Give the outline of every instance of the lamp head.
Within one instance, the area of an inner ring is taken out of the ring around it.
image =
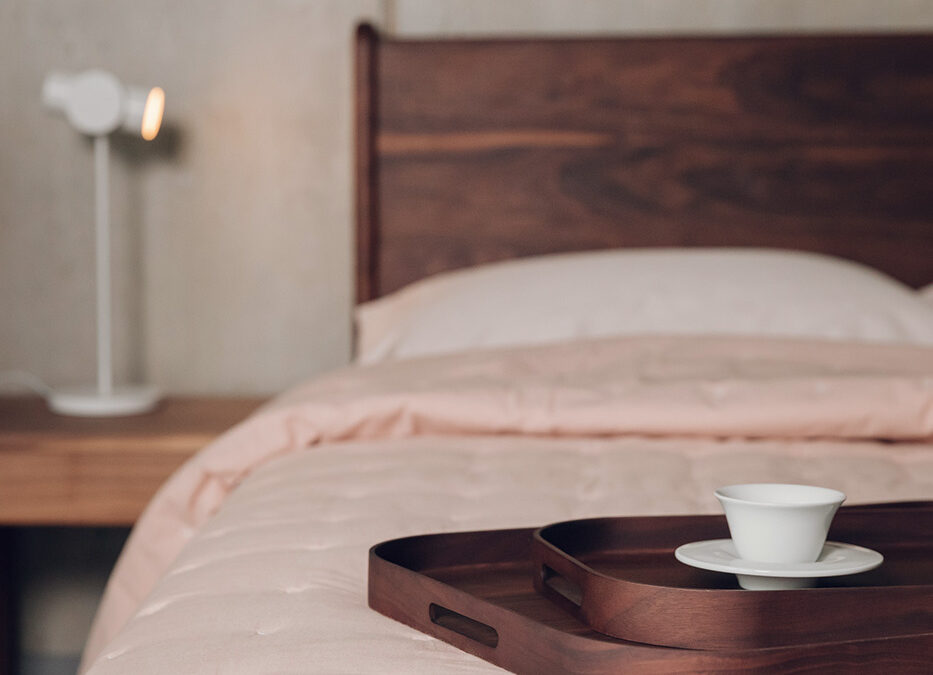
[[[63,112],[70,123],[80,132],[94,136],[106,135],[121,127],[129,132],[140,135],[147,140],[155,138],[161,125],[164,106],[164,92],[158,87],[147,89],[125,86],[111,73],[96,68],[74,75],[52,73],[47,76],[43,86],[42,97],[46,107]]]

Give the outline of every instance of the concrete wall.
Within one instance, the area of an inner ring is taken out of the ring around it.
[[[125,82],[162,86],[167,93],[166,128],[154,142],[115,136],[112,173],[115,299],[115,368],[119,378],[145,377],[174,392],[272,392],[302,378],[345,362],[349,355],[351,279],[351,33],[360,19],[381,20],[380,0],[274,1],[169,0],[113,2],[106,0],[2,0],[0,10],[0,369],[23,368],[54,384],[90,381],[94,376],[93,194],[91,144],[39,104],[42,79],[50,69],[110,68]]]
[[[712,33],[782,31],[802,32],[851,30],[901,31],[933,26],[933,3],[928,0],[895,0],[883,3],[876,0],[575,0],[396,0],[394,10],[389,17],[399,33],[413,35],[475,35],[575,33],[627,34]]]

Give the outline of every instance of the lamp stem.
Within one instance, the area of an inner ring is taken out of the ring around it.
[[[112,361],[111,294],[110,239],[109,185],[109,141],[107,135],[94,136],[96,265],[97,352],[97,376],[98,394],[110,396],[113,389]]]

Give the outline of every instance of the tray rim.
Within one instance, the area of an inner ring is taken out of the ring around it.
[[[631,518],[626,516],[602,516],[598,517],[565,520],[552,523],[536,528],[533,535],[535,541],[546,547],[576,560],[580,567],[596,577],[604,578],[608,581],[618,581],[617,577],[596,570],[571,554],[567,553],[542,537],[541,533],[554,527],[603,521],[611,521]],[[838,587],[821,587],[815,588],[766,591],[754,591],[758,593],[812,593],[829,594],[835,591],[852,591],[854,588]],[[707,594],[711,592],[722,593],[743,593],[748,591],[739,587],[723,589],[682,588],[678,590],[686,594],[692,593]],[[901,589],[916,588],[920,586],[933,586],[932,584],[912,584],[873,586],[861,586],[857,588],[874,588]],[[678,514],[670,516],[633,516],[632,518],[649,518],[653,517],[666,518],[719,517],[719,514],[699,514],[695,516]],[[627,584],[661,588],[671,587],[632,580],[625,580]],[[863,507],[859,505],[855,506],[844,507],[840,510],[847,514]],[[921,503],[928,506],[921,507],[933,510],[933,501]],[[887,504],[881,504],[877,506],[887,506]],[[865,505],[871,507],[876,505]]]
[[[795,672],[801,659],[810,665],[837,665],[858,657],[860,663],[892,667],[892,654],[897,654],[897,666],[905,672],[925,673],[933,663],[933,632],[910,635],[760,649],[706,651],[663,647],[604,637],[595,640],[590,634],[577,634],[542,621],[426,574],[422,570],[436,570],[447,566],[422,568],[400,564],[382,554],[389,545],[403,549],[416,539],[425,545],[465,536],[518,537],[527,536],[528,546],[535,528],[508,528],[497,530],[478,530],[411,535],[378,542],[369,549],[368,603],[373,610],[500,667],[519,673],[579,673],[583,675],[605,675],[623,668],[648,673],[687,673],[734,668],[762,667],[778,672]],[[501,617],[511,617],[514,630],[499,631],[505,640],[496,648],[490,648],[431,623],[421,605],[439,598],[466,612],[479,608],[496,621]],[[423,597],[408,598],[409,608],[394,606],[392,594],[396,589],[389,581],[401,579],[418,583]],[[530,664],[523,660],[540,646],[557,655],[549,661]],[[492,564],[533,568],[530,559],[511,557]],[[522,641],[520,646],[508,645],[517,638]],[[533,637],[546,636],[543,645]],[[387,579],[383,573],[388,570],[393,578]],[[454,566],[468,567],[469,563],[464,562]]]
[[[892,605],[893,599],[881,595],[910,596],[920,593],[933,599],[933,584],[898,584],[849,587],[841,586],[802,589],[750,591],[739,588],[681,588],[622,578],[599,571],[547,539],[545,535],[559,528],[614,523],[631,519],[627,517],[595,517],[560,521],[538,528],[533,535],[532,556],[534,565],[533,580],[537,591],[596,631],[615,638],[686,649],[763,648],[791,647],[796,643],[780,641],[779,630],[765,631],[755,634],[709,628],[709,637],[692,637],[662,623],[652,630],[652,618],[646,616],[644,624],[628,617],[622,617],[610,606],[625,604],[610,596],[613,592],[632,603],[644,602],[653,594],[661,597],[663,607],[678,600],[696,603],[708,613],[715,602],[731,602],[730,610],[737,611],[735,600],[741,605],[758,603],[767,607],[779,602],[789,606],[802,602],[844,602],[848,596],[859,593],[865,601],[877,594]],[[933,513],[933,501],[887,502],[842,507],[843,520],[865,514],[871,517],[897,517],[903,514]],[[580,590],[580,603],[575,602],[546,584],[545,566],[556,576],[564,576]],[[724,523],[725,519],[720,513],[695,516],[660,516],[683,521],[693,519]],[[599,586],[603,606],[587,601],[587,585]],[[921,634],[917,631],[897,634]]]

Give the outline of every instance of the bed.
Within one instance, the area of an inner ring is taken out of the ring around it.
[[[933,276],[933,37],[920,35],[598,39],[410,40],[388,38],[363,25],[357,33],[357,364],[287,391],[195,457],[167,482],[140,519],[108,585],[82,664],[89,673],[494,672],[496,668],[366,608],[366,552],[378,541],[416,533],[531,526],[585,516],[716,512],[712,489],[727,483],[761,481],[821,484],[845,491],[850,503],[933,499],[933,303],[922,290]]]

